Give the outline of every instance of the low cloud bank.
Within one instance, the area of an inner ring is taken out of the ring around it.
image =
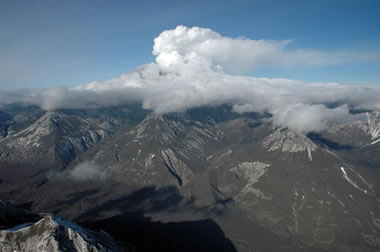
[[[232,38],[224,37],[212,30],[197,27],[189,28],[180,25],[176,29],[165,31],[154,40],[153,53],[156,57],[156,62],[138,67],[135,71],[107,81],[90,83],[73,88],[60,87],[45,89],[31,89],[0,91],[0,106],[15,103],[39,106],[47,111],[62,108],[86,108],[110,106],[138,102],[142,103],[144,108],[153,110],[157,114],[180,111],[195,107],[225,104],[232,104],[236,113],[255,112],[267,112],[273,115],[274,126],[287,127],[303,133],[323,130],[331,124],[361,119],[362,115],[351,115],[349,109],[380,110],[380,88],[375,86],[352,86],[333,83],[322,83],[306,84],[298,81],[285,79],[256,78],[229,74],[268,65],[277,65],[284,66],[305,65],[310,66],[341,63],[354,56],[348,53],[328,54],[323,52],[304,50],[285,50],[290,41],[251,40],[244,38]],[[82,168],[85,172],[88,168]]]
[[[75,167],[67,173],[67,177],[74,180],[102,180],[106,179],[106,173],[100,168],[88,162],[82,162]]]

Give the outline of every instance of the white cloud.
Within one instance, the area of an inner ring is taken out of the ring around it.
[[[364,114],[358,114],[354,115],[349,113],[349,109],[347,105],[340,106],[335,108],[329,109],[324,105],[320,104],[316,105],[300,104],[296,104],[285,107],[273,116],[273,121],[274,125],[282,127],[286,127],[290,128],[295,131],[301,133],[306,133],[311,131],[318,132],[327,128],[332,123],[343,123],[355,120],[360,120],[365,118]]]
[[[74,180],[102,180],[106,178],[106,174],[103,170],[96,166],[87,162],[82,162],[67,173],[68,177]]]
[[[243,37],[235,38],[224,37],[212,30],[198,27],[189,28],[184,26],[179,26],[172,30],[167,30],[161,33],[154,41],[153,53],[156,57],[156,61],[161,67],[173,70],[188,68],[198,71],[202,68],[217,71],[222,71],[230,73],[237,73],[255,69],[260,67],[271,66],[292,66],[309,67],[313,66],[335,64],[355,58],[357,55],[350,53],[331,53],[302,49],[292,50],[285,48],[293,41],[289,40],[280,41],[266,40],[256,40],[248,39]]]
[[[189,108],[229,103],[233,105],[233,110],[238,113],[253,112],[270,112],[275,126],[288,127],[298,132],[320,131],[332,124],[359,118],[350,114],[349,108],[375,110],[380,110],[380,88],[375,86],[352,86],[333,83],[322,83],[306,84],[298,81],[283,79],[258,78],[227,74],[226,71],[235,71],[250,67],[256,67],[267,64],[275,64],[286,65],[291,64],[308,65],[330,63],[336,61],[336,55],[327,55],[323,53],[303,50],[286,50],[285,47],[290,41],[258,41],[241,38],[236,39],[228,38],[208,29],[179,27],[173,30],[164,31],[155,40],[153,52],[157,57],[156,62],[138,67],[135,71],[107,81],[91,83],[73,88],[60,88],[0,91],[0,105],[18,102],[39,106],[47,110],[59,108],[83,108],[101,106],[110,106],[134,102],[141,102],[144,108],[153,110],[157,113],[183,111]]]

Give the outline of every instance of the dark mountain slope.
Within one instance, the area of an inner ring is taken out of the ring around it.
[[[37,177],[45,180],[38,184],[29,179],[17,184],[22,175],[9,173],[9,167],[16,167],[18,163],[13,161],[17,153],[10,151],[0,178],[3,182],[0,197],[14,199],[18,203],[33,202],[32,208],[39,211],[52,211],[90,224],[96,223],[107,226],[105,220],[114,221],[113,217],[127,215],[136,211],[145,216],[150,216],[153,221],[173,222],[198,221],[212,218],[239,251],[255,250],[266,251],[322,250],[341,251],[377,251],[380,247],[380,213],[378,156],[378,112],[368,113],[368,120],[335,126],[317,134],[303,135],[284,128],[273,128],[269,115],[247,114],[240,115],[230,112],[230,106],[208,108],[200,108],[181,113],[171,113],[163,115],[148,114],[141,122],[119,121],[112,130],[107,131],[98,124],[108,122],[119,115],[93,119],[90,115],[79,115],[72,111],[49,112],[55,114],[65,113],[64,126],[57,129],[52,126],[43,127],[35,122],[32,131],[26,131],[12,138],[8,136],[0,142],[12,145],[21,139],[36,135],[39,129],[52,127],[49,137],[54,144],[68,135],[78,151],[60,168],[51,167],[34,175],[30,172],[23,178]],[[97,141],[85,141],[89,144],[85,149],[79,142],[82,138],[96,133],[100,136],[99,129],[107,133]],[[36,153],[47,160],[53,155],[36,148]],[[83,124],[76,132],[72,126],[74,121]],[[24,162],[32,164],[35,159],[24,156]],[[19,146],[27,154],[30,149]],[[39,142],[31,139],[31,146]]]

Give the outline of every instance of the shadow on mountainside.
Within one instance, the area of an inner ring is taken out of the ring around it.
[[[132,193],[109,201],[85,212],[77,218],[79,223],[84,226],[91,229],[100,229],[104,230],[108,233],[116,240],[124,244],[129,244],[141,251],[230,251],[236,251],[235,247],[229,239],[225,237],[224,233],[217,223],[211,219],[207,219],[195,221],[189,221],[165,223],[152,221],[150,217],[144,217],[144,213],[151,213],[163,211],[169,212],[176,209],[179,205],[183,203],[183,198],[176,187],[172,186],[157,188],[152,186],[143,188]],[[99,219],[99,216],[107,216],[109,212],[118,212],[122,214]]]
[[[354,148],[354,146],[348,145],[341,145],[338,143],[330,140],[323,137],[319,134],[315,133],[309,133],[307,136],[312,140],[317,143],[323,146],[325,146],[334,150],[339,150],[337,151],[346,150],[353,150]]]
[[[116,240],[122,243],[130,244],[139,251],[165,251],[169,252],[186,251],[195,251],[200,252],[205,251],[237,251],[232,243],[224,234],[221,228],[211,219],[170,223],[152,222],[151,218],[143,217],[141,212],[136,212],[132,213],[127,213],[109,218],[104,219],[91,222],[89,221],[79,223],[86,227],[94,230],[101,229],[107,232]]]

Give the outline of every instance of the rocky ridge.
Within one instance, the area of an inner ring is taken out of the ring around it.
[[[63,170],[68,173],[84,166],[88,173],[94,167],[102,173],[101,179],[92,175],[75,181],[66,176],[47,176],[43,172],[37,175],[46,182],[38,186],[25,182],[27,187],[36,192],[27,199],[33,201],[32,207],[65,213],[73,218],[102,218],[131,211],[141,212],[157,221],[192,221],[204,218],[214,218],[239,251],[259,250],[268,251],[281,247],[285,251],[304,250],[375,251],[380,245],[376,238],[380,234],[379,223],[379,166],[378,113],[374,112],[367,114],[368,119],[332,127],[324,131],[306,135],[294,132],[289,129],[273,128],[269,116],[254,114],[230,114],[225,107],[215,107],[162,115],[150,114],[134,125],[123,123],[99,141],[76,153]],[[20,204],[25,197],[2,172],[2,188],[12,188],[7,191],[3,190],[2,197],[17,196]],[[81,139],[90,131],[101,128],[94,121],[86,120],[91,126],[86,130],[77,132],[72,138]],[[9,135],[0,142],[12,142],[13,138]],[[68,116],[67,122],[76,117],[75,113]],[[51,135],[58,134],[53,128]]]
[[[19,208],[8,202],[0,201],[0,216],[5,217],[0,220],[3,225],[10,226],[9,217],[19,225],[8,227],[3,227],[0,231],[0,246],[3,251],[85,251],[83,252],[92,251],[96,252],[105,251],[123,251],[108,234],[102,231],[95,232],[84,228],[62,217],[50,214],[36,215]]]

